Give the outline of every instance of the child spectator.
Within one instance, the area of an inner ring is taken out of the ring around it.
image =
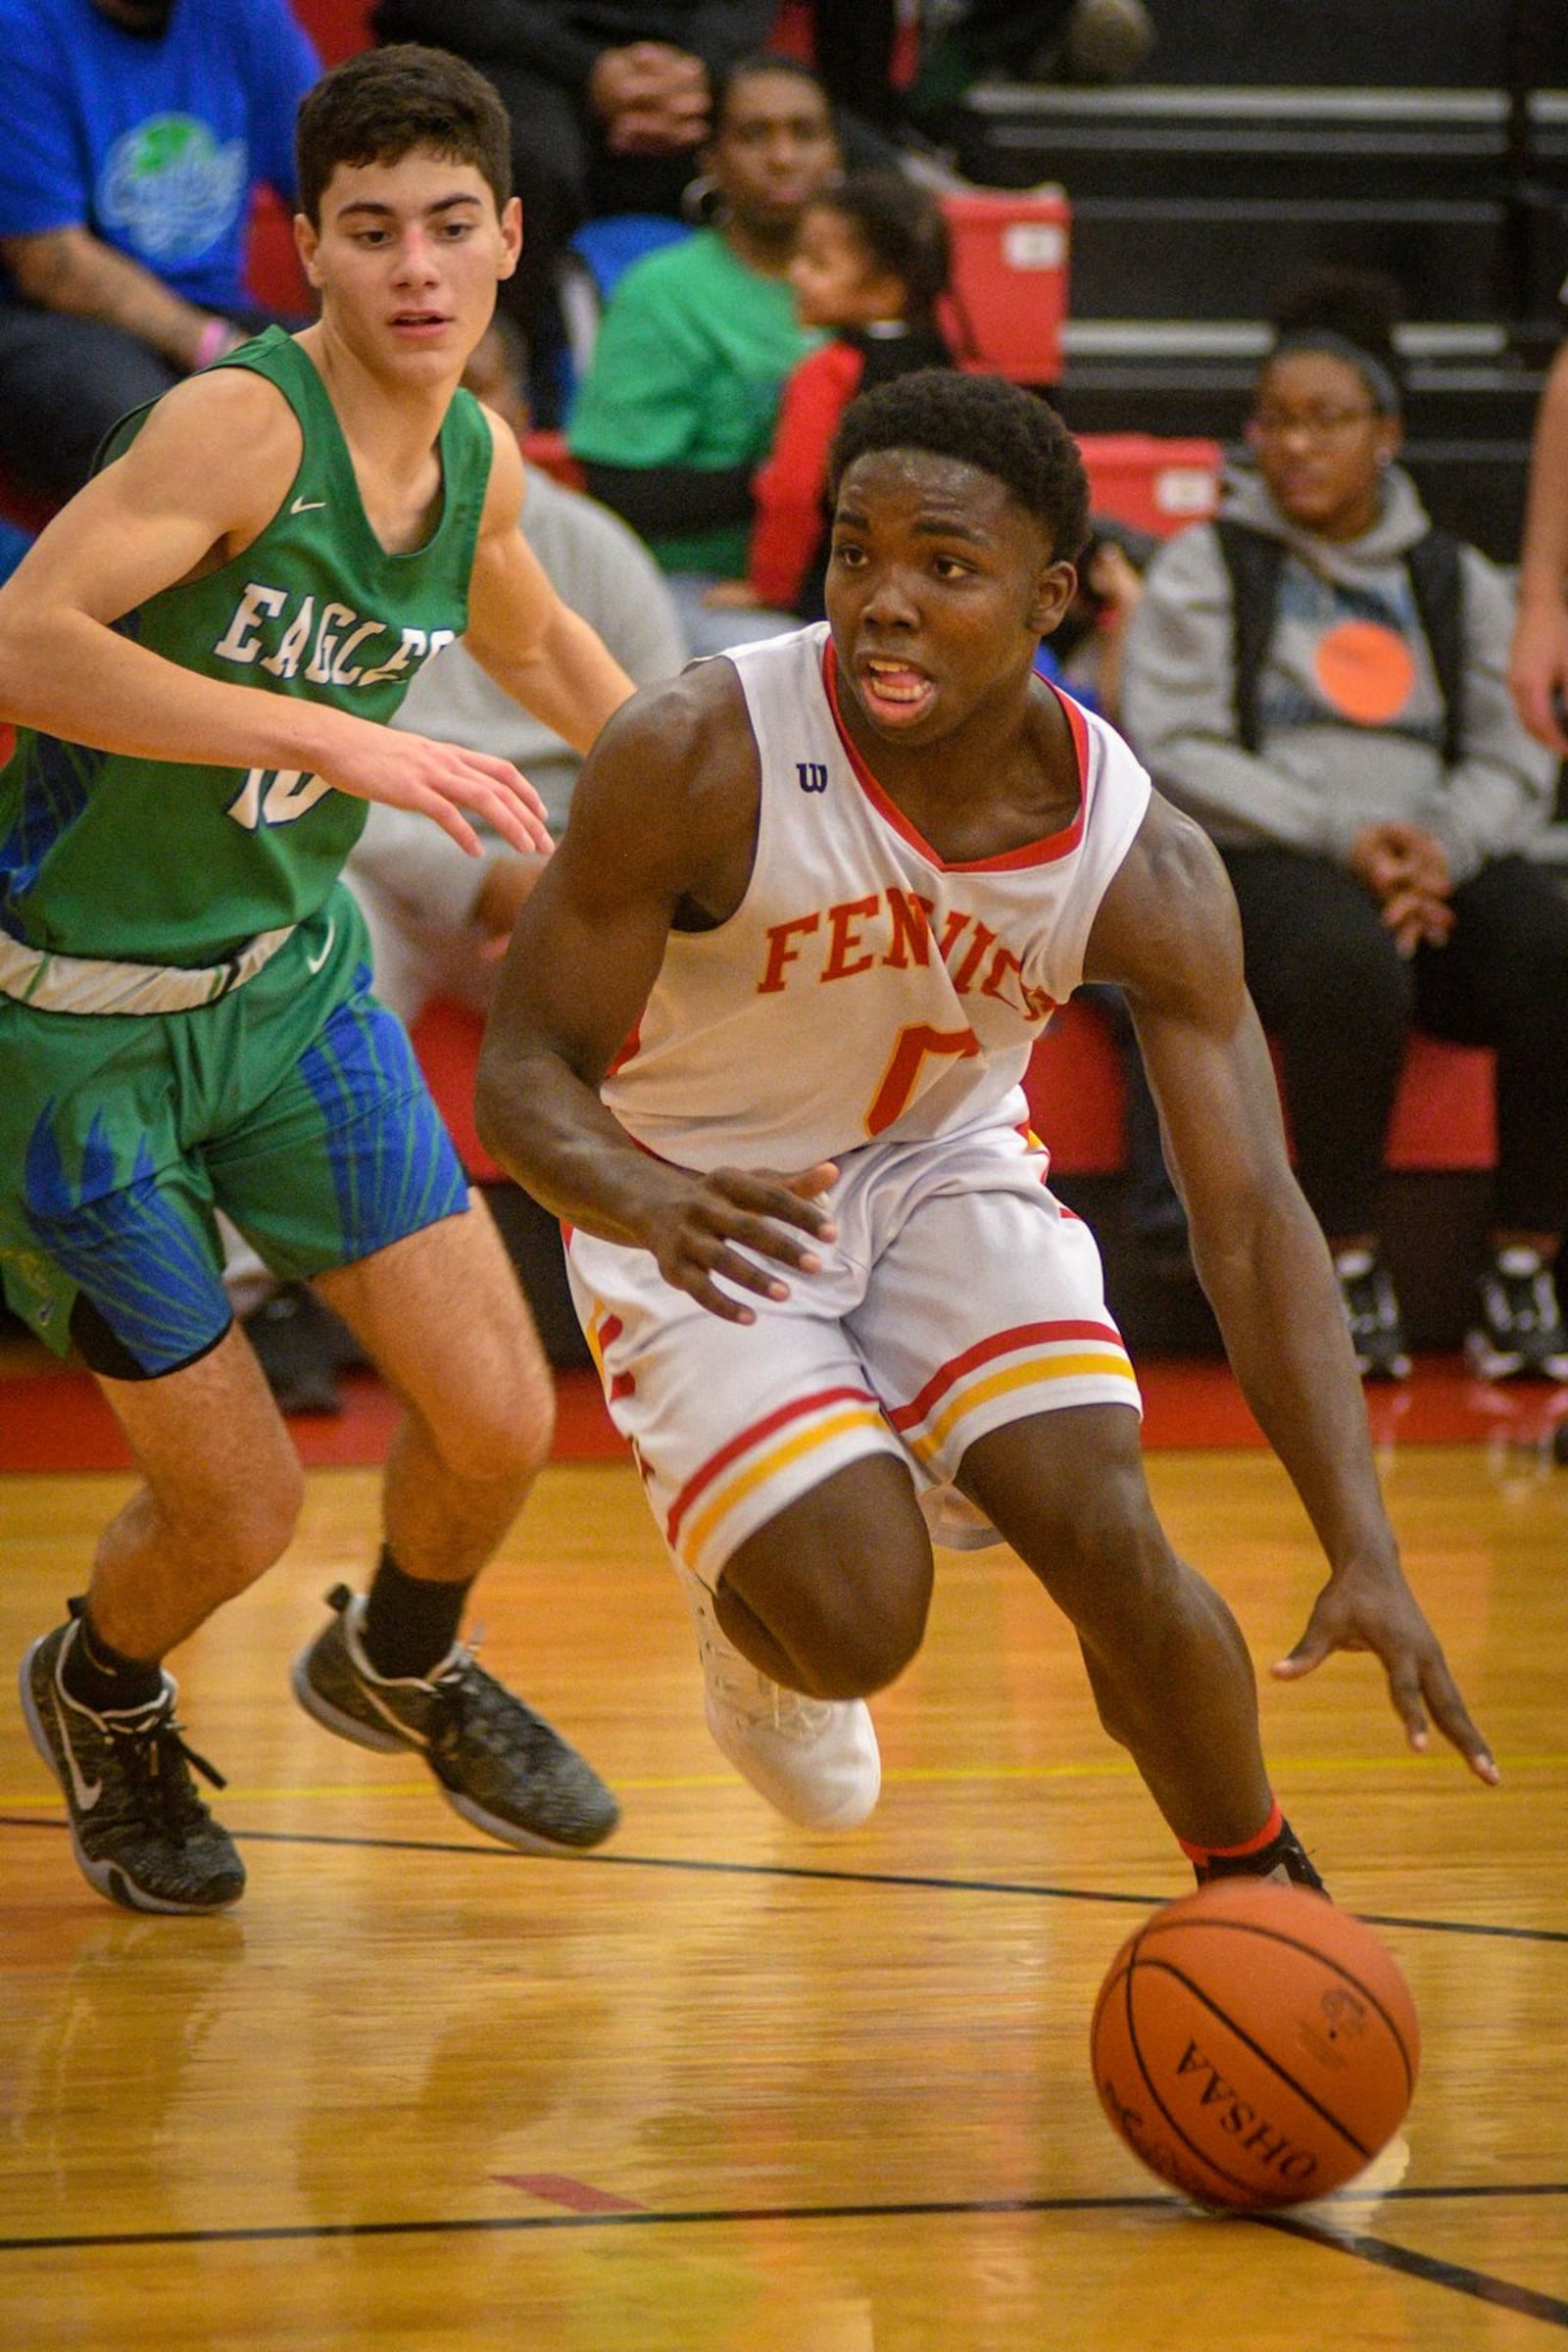
[[[825,497],[829,450],[843,411],[858,393],[915,369],[953,364],[936,312],[950,280],[950,243],[940,204],[930,192],[892,170],[858,172],[817,196],[806,210],[788,273],[803,327],[832,330],[832,339],[802,359],[786,384],[772,453],[754,483],[757,512],[746,580],[721,582],[706,599],[710,608],[768,607],[820,619],[830,522]]]

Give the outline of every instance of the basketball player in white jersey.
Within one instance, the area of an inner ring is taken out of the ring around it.
[[[1429,1716],[1487,1784],[1497,1772],[1400,1570],[1370,1455],[1364,1404],[1326,1247],[1289,1169],[1270,1062],[1244,982],[1235,902],[1205,837],[1160,801],[1119,738],[1033,675],[1034,655],[1071,598],[1088,496],[1075,445],[1045,403],[994,378],[915,373],[852,405],[838,439],[827,623],[735,652],[636,696],[608,726],[579,783],[569,829],[516,931],[480,1067],[481,1132],[502,1162],[570,1224],[570,1277],[616,1421],[629,1439],[696,1615],[711,1730],[737,1768],[795,1821],[851,1827],[875,1803],[880,1771],[866,1695],[892,1682],[920,1644],[933,1578],[931,1541],[1008,1542],[1074,1624],[1105,1729],[1126,1745],[1200,1878],[1245,1872],[1320,1883],[1274,1798],[1260,1752],[1254,1684],[1243,1637],[1222,1598],[1176,1557],[1154,1517],[1140,1461],[1138,1386],[1105,1305],[1093,1238],[1051,1195],[1019,1081],[1054,1007],[1086,978],[1125,989],[1153,1083],[1199,1265],[1247,1396],[1305,1502],[1332,1567],[1301,1642],[1276,1672],[1299,1676],[1340,1646],[1378,1652],[1411,1745],[1426,1745]]]

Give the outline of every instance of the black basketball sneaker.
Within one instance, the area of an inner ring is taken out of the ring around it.
[[[449,1803],[477,1829],[523,1850],[566,1852],[593,1847],[610,1835],[618,1821],[617,1801],[586,1761],[540,1717],[478,1666],[469,1648],[459,1644],[423,1678],[383,1678],[370,1665],[360,1642],[367,1600],[341,1585],[326,1595],[334,1616],[295,1662],[292,1687],[301,1705],[324,1728],[358,1744],[388,1752],[407,1746],[421,1755]]]
[[[194,1790],[190,1766],[219,1788],[222,1777],[186,1746],[174,1720],[175,1683],[165,1673],[160,1696],[141,1708],[98,1714],[72,1697],[61,1686],[60,1666],[78,1631],[75,1617],[30,1644],[20,1676],[23,1710],[33,1743],[65,1792],[76,1863],[96,1890],[129,1909],[165,1913],[197,1913],[222,1909],[240,1898],[246,1872],[231,1839]]]

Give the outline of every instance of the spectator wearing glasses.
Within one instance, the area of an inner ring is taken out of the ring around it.
[[[1432,527],[1411,478],[1399,467],[1400,396],[1389,319],[1378,336],[1363,314],[1352,340],[1320,318],[1283,331],[1257,378],[1248,434],[1255,464],[1232,474],[1218,520],[1182,533],[1155,558],[1128,636],[1122,697],[1126,727],[1164,793],[1205,826],[1221,851],[1239,902],[1249,987],[1276,1042],[1301,1183],[1330,1242],[1362,1374],[1398,1379],[1410,1370],[1399,1310],[1378,1242],[1383,1154],[1409,1026],[1496,1051],[1498,1148],[1489,1259],[1480,1272],[1466,1354],[1481,1377],[1568,1377],[1568,1346],[1551,1271],[1568,1206],[1568,902],[1525,853],[1549,819],[1555,761],[1518,724],[1506,684],[1513,599],[1486,558]]]

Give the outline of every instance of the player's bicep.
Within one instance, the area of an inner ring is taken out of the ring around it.
[[[595,891],[574,887],[564,851],[553,858],[520,913],[509,947],[487,1033],[486,1050],[506,1058],[544,1053],[564,1062],[587,1085],[596,1088],[638,1021],[659,970],[668,930],[668,906],[653,894],[620,895],[608,906]]]
[[[682,763],[660,741],[660,718],[644,711],[640,696],[607,729],[576,783],[567,832],[519,916],[504,967],[490,1030],[516,1051],[537,1048],[560,1055],[588,1082],[596,1085],[639,1016],[656,978],[689,860]]]

